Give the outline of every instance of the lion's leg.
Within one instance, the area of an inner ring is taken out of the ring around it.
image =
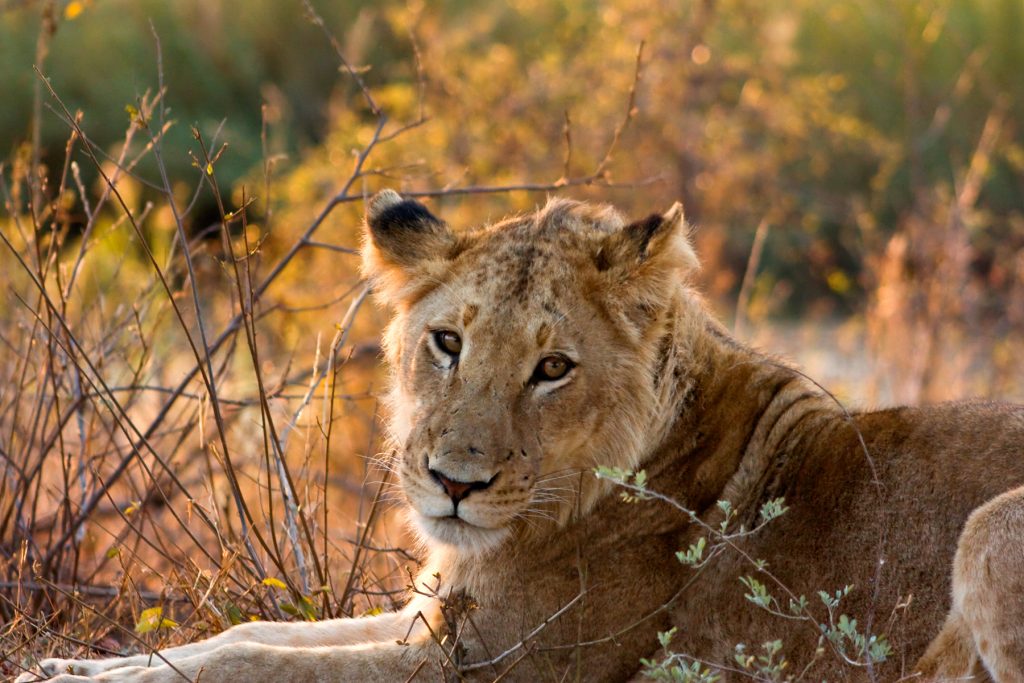
[[[443,651],[428,638],[406,645],[378,643],[354,646],[299,648],[250,643],[228,644],[208,652],[178,660],[173,666],[137,667],[132,666],[114,669],[92,676],[89,680],[99,683],[183,683],[187,680],[204,682],[241,681],[248,683],[275,682],[273,683],[328,681],[340,683],[375,680],[386,681],[404,681],[419,673],[424,680],[437,680],[442,672],[439,662],[445,657]],[[53,683],[70,683],[83,680],[76,676],[68,675],[55,678]]]
[[[1024,486],[1000,495],[976,510],[969,518],[962,533],[954,562],[953,583],[954,609],[961,614],[973,637],[973,642],[982,661],[993,678],[1000,683],[1024,683]]]
[[[963,681],[967,683],[990,683],[991,679],[985,671],[974,644],[972,633],[960,614],[954,609],[949,615],[941,631],[933,640],[915,667],[915,671],[920,672],[922,682],[937,683],[947,681]]]
[[[380,642],[392,642],[410,637],[418,637],[426,628],[418,614],[423,613],[425,618],[432,619],[436,601],[425,599],[412,601],[403,611],[378,616],[299,623],[253,622],[238,625],[206,640],[153,653],[119,658],[88,660],[46,659],[39,664],[43,675],[71,674],[94,676],[102,672],[127,667],[155,667],[205,655],[220,648],[248,644],[257,644],[293,648],[314,648],[324,646],[340,646]],[[34,674],[25,674],[18,678],[19,682],[39,680]]]
[[[979,663],[997,683],[1024,683],[1024,486],[1000,495],[974,511],[967,521],[959,541],[953,568],[953,607],[942,631],[933,641],[918,665],[927,680],[943,681],[973,674],[973,680],[982,680]]]

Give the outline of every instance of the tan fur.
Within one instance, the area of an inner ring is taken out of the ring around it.
[[[658,650],[656,633],[677,626],[674,650],[729,667],[736,644],[783,639],[786,653],[808,680],[893,680],[912,674],[931,637],[940,633],[922,664],[932,676],[978,674],[976,644],[1002,683],[1019,680],[1021,554],[1017,497],[998,498],[971,517],[956,560],[956,604],[940,634],[950,603],[950,568],[958,535],[971,512],[1009,487],[1024,483],[1024,410],[1014,406],[973,403],[848,414],[803,375],[734,341],[709,315],[700,296],[687,284],[697,266],[680,208],[627,225],[614,210],[561,200],[490,227],[457,234],[417,204],[383,192],[369,206],[364,271],[395,315],[384,339],[393,374],[390,429],[409,518],[431,560],[420,581],[431,584],[436,571],[442,596],[468,595],[474,604],[455,653],[468,680],[625,680]],[[447,671],[452,636],[436,600],[420,597],[396,615],[308,624],[258,624],[236,627],[210,640],[161,653],[182,673],[206,681],[437,680]],[[680,565],[674,555],[704,534],[684,513],[655,499],[626,504],[592,470],[598,465],[646,470],[651,488],[691,508],[707,523],[719,523],[718,499],[729,499],[749,529],[763,501],[784,496],[789,512],[736,544],[747,557],[765,559],[768,571],[798,596],[855,586],[841,608],[866,628],[887,634],[897,654],[871,672],[846,665],[828,649],[814,659],[819,640],[814,625],[780,618],[745,601],[739,577],[756,573],[740,552],[725,552],[699,574]],[[43,663],[47,672],[70,670],[104,681],[180,681],[167,665],[145,658]],[[554,352],[577,363],[567,377],[550,383],[530,380],[538,363]],[[434,330],[456,331],[463,345],[456,361],[437,347]],[[456,507],[444,482],[456,487],[476,484]],[[407,644],[395,644],[415,624]],[[442,649],[429,633],[447,637]]]
[[[943,630],[932,643],[921,662],[921,670],[937,681],[962,679],[984,681],[992,679],[1004,683],[1024,683],[1024,579],[1024,488],[1018,488],[997,497],[971,514],[961,535],[953,566],[953,606]]]

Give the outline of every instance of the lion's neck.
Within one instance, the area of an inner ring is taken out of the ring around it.
[[[757,489],[765,486],[764,474],[778,454],[785,450],[788,427],[807,412],[832,409],[825,393],[799,372],[738,342],[707,312],[701,300],[688,297],[681,302],[680,320],[686,321],[675,330],[675,365],[686,370],[675,373],[676,380],[662,388],[665,406],[658,429],[659,439],[642,464],[654,489],[676,494],[689,508],[699,512],[709,509],[720,499],[756,501],[759,497]]]

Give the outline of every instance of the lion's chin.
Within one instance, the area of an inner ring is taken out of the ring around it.
[[[460,518],[450,517],[433,517],[424,515],[418,512],[412,512],[411,522],[421,538],[429,545],[440,543],[451,547],[460,553],[471,554],[479,554],[488,552],[497,548],[508,538],[510,531],[507,527],[487,528],[472,524]]]

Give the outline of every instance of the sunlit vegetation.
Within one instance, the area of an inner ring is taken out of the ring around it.
[[[13,675],[45,654],[91,655],[191,640],[250,619],[316,619],[393,608],[417,559],[389,503],[397,494],[374,457],[380,450],[378,333],[385,314],[369,305],[355,256],[365,196],[385,186],[418,195],[458,229],[532,207],[553,193],[611,203],[638,217],[683,201],[704,266],[701,285],[739,337],[795,355],[847,399],[881,402],[1024,396],[1024,139],[1018,122],[1024,120],[1024,6],[1017,0],[932,0],[852,3],[838,0],[489,1],[373,2],[86,0],[0,2],[0,198],[0,658],[0,675]]]

